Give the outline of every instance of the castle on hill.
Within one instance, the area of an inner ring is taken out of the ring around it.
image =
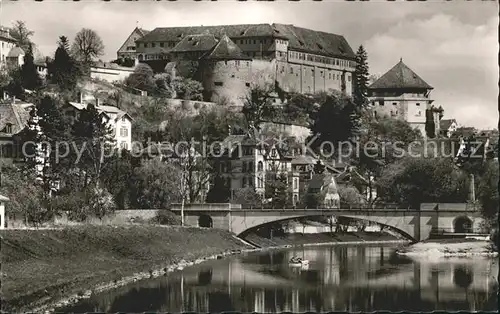
[[[157,72],[167,71],[176,74],[181,64],[190,63],[196,65],[195,78],[202,82],[205,92],[205,100],[215,102],[226,100],[235,105],[241,105],[243,98],[253,83],[272,83],[278,85],[284,92],[315,93],[322,91],[335,90],[351,95],[353,86],[352,81],[355,65],[355,55],[351,47],[343,36],[299,27],[293,25],[272,23],[274,24],[259,24],[157,28],[151,31],[136,28],[117,52],[118,59],[134,57],[137,62],[147,63]]]

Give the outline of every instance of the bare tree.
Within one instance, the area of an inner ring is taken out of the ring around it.
[[[10,34],[13,38],[17,40],[18,44],[18,46],[22,48],[25,52],[27,52],[30,45],[34,46],[33,41],[32,43],[31,38],[34,34],[34,31],[28,29],[24,21],[23,21],[18,20],[13,23],[13,25],[10,29]]]
[[[98,34],[92,29],[83,28],[76,35],[71,48],[72,53],[75,58],[83,63],[85,67],[89,67],[95,58],[96,59],[104,54],[104,45],[102,40]]]

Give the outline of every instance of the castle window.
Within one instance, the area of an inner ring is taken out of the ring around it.
[[[420,106],[420,103],[416,103],[416,106]]]
[[[249,84],[248,82],[244,84],[248,87],[250,87],[250,83]]]
[[[253,44],[256,44],[257,43],[256,40],[253,40]]]
[[[5,132],[8,133],[12,133],[12,124],[8,123],[7,123],[5,127]]]
[[[155,48],[156,44],[154,43],[152,43],[152,48]]]
[[[338,59],[334,60],[337,61],[335,63],[338,67],[339,63],[339,60]]]
[[[293,74],[293,67],[290,67],[290,74]]]
[[[147,48],[148,47],[148,43],[144,43],[144,47]]]
[[[333,74],[329,73],[329,79],[332,79],[332,75]]]
[[[162,42],[160,42],[160,47],[164,47],[164,43]]]
[[[229,63],[227,61],[223,61],[225,62],[225,66],[226,65]]]
[[[349,83],[351,80],[351,76],[349,74],[348,79]]]
[[[379,104],[380,106],[384,106],[384,100],[379,100]]]
[[[323,77],[323,71],[320,71],[320,76]]]
[[[234,78],[236,76],[233,74],[232,73],[231,78]]]
[[[393,118],[394,115],[395,117],[397,113],[392,110],[391,109],[390,114]]]
[[[263,171],[263,163],[264,162],[260,161],[258,163],[258,171]]]
[[[242,188],[245,188],[247,186],[247,182],[245,181],[247,181],[246,177],[243,177],[242,180]]]
[[[396,106],[398,104],[395,102],[391,103]]]
[[[235,61],[236,66],[239,66],[240,65],[240,61],[238,60]]]
[[[223,86],[223,82],[214,82],[214,85],[217,86]]]
[[[247,64],[245,65],[250,66],[250,63],[248,62],[245,63]]]

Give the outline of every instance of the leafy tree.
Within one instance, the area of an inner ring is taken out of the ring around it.
[[[135,65],[135,61],[133,58],[127,57],[125,58],[120,58],[112,61],[111,63],[113,63],[117,64],[121,66],[128,67],[134,67]]]
[[[155,75],[154,74],[153,80],[155,84],[155,88],[154,93],[159,96],[169,98],[173,98],[175,91],[174,91],[172,86],[171,85],[172,81],[170,75],[166,73],[159,73]]]
[[[34,63],[33,50],[31,45],[30,45],[27,52],[24,57],[24,63],[21,68],[21,72],[22,84],[24,88],[31,90],[35,90],[41,87],[42,81],[37,71],[36,67]]]
[[[58,47],[55,52],[55,57],[53,61],[48,64],[48,77],[51,83],[56,84],[64,90],[71,90],[75,88],[78,81],[81,75],[80,70],[77,63],[69,53],[69,42],[66,36],[60,36],[59,38]]]
[[[467,175],[455,167],[452,160],[448,159],[426,158],[419,158],[407,157],[389,166],[383,170],[377,182],[377,191],[385,201],[392,202],[417,208],[421,202],[465,202],[468,197],[469,186]]]
[[[273,207],[278,208],[282,208],[290,203],[290,191],[288,183],[286,174],[272,171],[266,173],[265,193],[265,199],[271,199],[271,203]]]
[[[154,90],[156,86],[153,77],[154,74],[152,69],[148,64],[140,63],[135,69],[133,73],[126,79],[126,85],[133,88],[150,92]]]
[[[339,185],[338,187],[338,191],[340,198],[340,202],[344,204],[354,205],[359,204],[365,203],[365,198],[355,187],[351,186],[345,186]]]
[[[219,175],[216,175],[213,183],[207,194],[206,201],[208,203],[225,203],[229,201],[230,197],[230,188],[227,186],[225,181],[223,177]]]
[[[102,184],[113,196],[117,208],[126,209],[130,202],[129,197],[130,191],[133,187],[134,183],[132,180],[135,167],[133,158],[127,150],[123,150],[119,153],[115,153],[106,161],[108,166],[103,168],[101,178]]]
[[[261,195],[257,193],[254,187],[251,186],[249,187],[242,188],[235,190],[232,201],[233,203],[240,204],[248,206],[261,207],[262,205],[262,199]]]
[[[340,142],[350,140],[358,133],[360,113],[350,97],[334,91],[334,93],[321,93],[315,96],[315,100],[319,103],[320,107],[318,111],[314,116],[314,121],[311,128],[312,137],[316,137],[312,144],[313,148],[317,149],[321,148],[321,143],[328,142],[333,145],[334,150]],[[327,153],[331,153],[331,145],[325,145],[322,149]]]
[[[499,180],[499,166],[498,161],[493,160],[488,162],[485,166],[484,173],[481,177],[478,183],[477,197],[480,202],[482,206],[483,215],[489,219],[493,218],[498,213],[499,205],[499,194],[498,190]]]
[[[246,119],[248,124],[252,127],[258,130],[260,129],[260,124],[265,121],[272,119],[274,112],[273,102],[274,98],[270,94],[274,92],[274,88],[270,85],[261,86],[257,85],[252,87],[245,97],[242,112]]]
[[[178,77],[171,81],[172,87],[176,94],[177,98],[185,100],[190,100],[203,101],[203,88],[202,84],[198,81],[192,79],[186,78]]]
[[[0,193],[8,197],[9,199],[9,210],[7,216],[10,217],[22,218],[26,223],[26,224],[31,223],[36,226],[52,217],[51,213],[43,208],[43,192],[40,186],[36,184],[36,180],[33,174],[29,174],[27,175],[15,168],[4,168],[2,171],[2,183],[0,187]]]
[[[303,122],[308,122],[314,114],[314,98],[298,93],[289,93],[287,96],[287,101],[284,108],[284,114],[286,118],[290,121]]]
[[[17,40],[17,44],[26,52],[29,48],[30,46],[34,46],[34,44],[31,40],[31,38],[34,34],[34,31],[28,29],[25,22],[19,20],[14,22],[12,28],[11,26],[10,33],[11,37],[12,37]]]
[[[35,102],[36,108],[36,113],[39,118],[38,124],[42,135],[41,140],[48,144],[42,145],[41,149],[43,155],[48,156],[44,160],[43,171],[44,185],[47,192],[53,182],[66,175],[71,166],[70,158],[66,157],[62,158],[61,156],[69,156],[70,151],[70,147],[61,143],[71,143],[72,139],[71,134],[71,125],[69,120],[62,112],[62,104],[59,99],[56,99],[49,96],[45,96]]]
[[[72,126],[72,134],[76,145],[82,153],[81,156],[72,155],[77,158],[76,165],[84,174],[85,178],[83,184],[84,188],[88,185],[95,186],[95,191],[101,193],[100,184],[102,170],[106,161],[104,157],[109,155],[112,150],[111,144],[113,140],[111,136],[112,131],[106,121],[93,104],[88,104],[87,107],[80,111],[76,120]]]
[[[368,102],[367,97],[368,93],[369,73],[369,69],[367,61],[367,54],[362,44],[358,49],[356,56],[356,68],[354,74],[354,91],[353,100],[355,104],[359,107],[365,107]]]
[[[24,90],[22,73],[20,68],[14,68],[16,69],[11,69],[9,72],[9,78],[7,86],[5,88],[9,95],[24,100],[26,97]]]
[[[76,35],[71,48],[73,56],[82,63],[87,74],[90,74],[89,70],[94,60],[98,58],[104,54],[104,45],[102,40],[98,34],[92,29],[83,28]]]
[[[180,169],[170,164],[157,159],[144,162],[140,167],[135,169],[133,179],[134,184],[130,194],[131,205],[137,208],[169,208],[171,203],[180,202],[181,198],[181,173]]]

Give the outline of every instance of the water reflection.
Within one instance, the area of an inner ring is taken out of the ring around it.
[[[183,311],[210,312],[232,311],[251,312],[312,311],[321,312],[334,310],[341,311],[407,310],[412,311],[451,310],[497,310],[496,300],[498,264],[497,259],[447,259],[436,261],[422,261],[416,262],[394,256],[392,247],[345,246],[322,246],[261,253],[224,260],[212,261],[186,269],[182,272],[136,284],[96,296],[74,307],[60,310],[76,312],[101,311],[108,312],[142,312],[146,311],[165,312],[179,312]],[[291,268],[288,264],[288,260],[293,256],[299,256],[310,261],[309,269]]]

